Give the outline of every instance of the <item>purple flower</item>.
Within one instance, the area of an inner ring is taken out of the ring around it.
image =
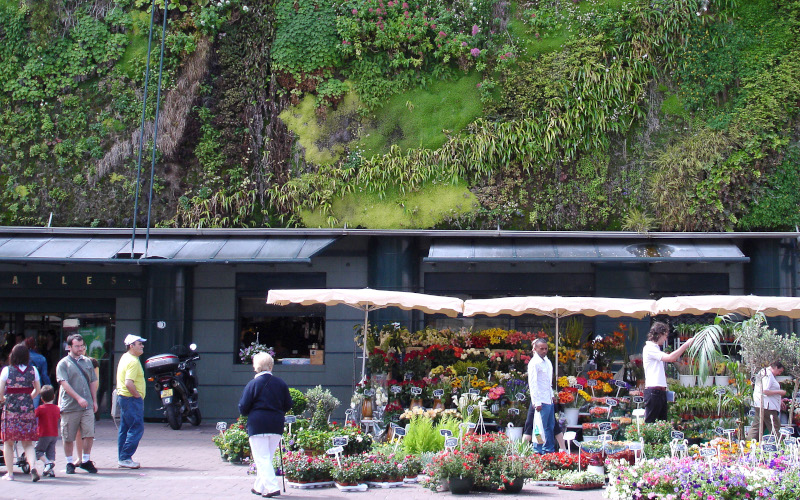
[[[473,25],[472,30],[472,36],[478,35],[476,34],[480,32],[480,28],[476,25]]]
[[[477,57],[480,55],[481,51],[480,49],[476,48],[472,48],[470,52],[473,57]]]

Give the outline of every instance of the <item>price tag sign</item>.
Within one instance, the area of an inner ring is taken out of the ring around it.
[[[467,367],[467,373],[473,375],[477,375],[478,371],[478,368],[476,367]]]
[[[342,447],[347,445],[348,443],[348,437],[346,436],[343,436],[339,437],[334,437],[332,438],[333,446],[336,447]]]
[[[610,441],[612,440],[612,436],[609,434],[600,434],[602,435],[598,436],[598,440],[603,441]]]
[[[444,390],[442,389],[437,389],[433,391],[433,397],[438,398],[440,398],[444,396]]]
[[[704,457],[713,457],[717,455],[717,451],[713,448],[702,448],[700,451],[700,455]]]
[[[467,408],[467,413],[471,415],[474,411],[475,408],[474,405],[469,405]]]
[[[680,444],[676,444],[674,448],[676,452],[683,451],[687,451],[687,445],[683,443],[678,443]]]
[[[337,455],[343,453],[343,448],[340,446],[336,446],[326,450],[326,453],[330,455]]]
[[[593,379],[589,379],[591,380],[587,380],[587,384],[585,384],[589,387],[594,387],[598,385],[598,381]]]
[[[292,424],[296,422],[296,416],[292,415],[286,415],[285,418],[285,423],[288,424]]]
[[[598,423],[598,430],[602,432],[606,432],[611,431],[613,427],[611,422],[602,422]]]
[[[671,431],[671,435],[670,433],[672,439],[676,439],[680,440],[684,439],[684,433],[680,431]]]
[[[440,429],[440,435],[444,436],[445,437],[451,437],[452,435],[452,431],[448,429]]]
[[[633,398],[633,402],[636,404],[642,404],[645,402],[644,397],[640,396],[634,396]]]
[[[511,415],[519,415],[520,411],[518,408],[509,408],[508,410],[508,414]]]
[[[728,428],[730,429],[726,429],[723,431],[727,434],[734,434],[738,432],[738,429],[734,428]]]
[[[773,434],[769,434],[764,436],[762,441],[765,443],[773,443],[773,444],[777,442],[776,436],[772,435]]]
[[[618,381],[615,381],[615,386],[619,388],[627,389],[628,388],[628,384],[624,381],[620,380],[616,380]]]
[[[445,439],[445,446],[448,448],[453,448],[457,446],[458,444],[458,438],[453,437],[449,437]]]
[[[798,444],[798,441],[796,437],[787,437],[786,439],[785,437],[784,443],[788,446],[794,446]]]
[[[220,431],[221,432],[225,431],[227,428],[227,423],[223,421],[219,421],[221,422],[217,422],[216,426],[216,430]]]
[[[720,387],[714,390],[715,394],[719,396],[725,395],[727,392],[727,391],[724,387]]]
[[[781,435],[788,436],[793,436],[794,432],[793,428],[785,427],[781,427],[779,431]]]
[[[574,386],[577,390],[583,390],[584,388],[585,387],[581,384],[576,383]]]
[[[374,396],[375,392],[373,389],[368,389],[364,391],[364,395],[368,397],[370,397]]]
[[[499,412],[499,405],[495,403],[491,405],[490,410],[492,413],[496,413]]]
[[[756,413],[755,409],[752,409],[748,411],[748,416],[753,417],[757,414]]]
[[[468,393],[471,395],[480,395],[480,390],[475,388],[471,388],[473,389],[469,389]]]
[[[766,444],[762,444],[762,450],[765,452],[777,452],[778,448],[777,444],[773,443],[764,443]]]
[[[421,395],[423,391],[422,388],[418,387],[411,387],[410,391],[412,395]]]
[[[401,386],[397,385],[393,385],[390,387],[390,391],[394,394],[398,394],[403,391],[402,390]]]
[[[720,435],[720,436],[724,435],[724,429],[721,427],[716,427],[715,430],[715,434]]]
[[[395,436],[405,436],[406,434],[406,429],[403,427],[396,426],[394,429],[394,432]]]
[[[525,401],[527,398],[526,394],[521,392],[519,392],[515,394],[515,397],[517,401]]]
[[[612,406],[617,406],[618,404],[617,400],[616,400],[612,398],[606,398],[606,404],[609,406],[614,407]]]
[[[405,373],[404,378],[406,380],[411,380],[413,377],[413,372],[409,371]]]
[[[629,450],[634,451],[642,450],[643,446],[641,442],[632,442],[627,445],[627,446]]]

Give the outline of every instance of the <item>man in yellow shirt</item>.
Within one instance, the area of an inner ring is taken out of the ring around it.
[[[144,432],[144,412],[143,401],[145,394],[145,381],[143,369],[139,358],[143,353],[145,339],[133,334],[128,334],[124,340],[127,350],[121,357],[118,365],[116,382],[120,412],[120,423],[118,433],[118,466],[121,468],[138,469],[141,465],[132,459]]]

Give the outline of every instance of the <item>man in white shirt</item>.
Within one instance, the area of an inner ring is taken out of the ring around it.
[[[535,451],[540,454],[555,452],[555,445],[554,426],[555,422],[554,409],[554,395],[552,387],[553,367],[547,356],[548,350],[547,340],[540,338],[534,342],[533,349],[534,353],[528,365],[528,378],[531,395],[531,405],[541,417],[544,434],[544,444],[534,444]]]
[[[785,395],[786,391],[781,389],[776,377],[782,375],[784,368],[781,362],[777,361],[759,372],[754,383],[753,402],[755,413],[751,426],[747,434],[747,440],[761,440],[760,431],[761,410],[763,407],[764,429],[774,434],[780,426],[779,413],[781,409],[781,397]]]
[[[651,327],[642,354],[645,377],[645,388],[644,392],[645,404],[645,422],[650,423],[660,420],[667,420],[668,410],[666,393],[667,385],[665,370],[665,363],[677,361],[686,350],[694,341],[693,337],[670,354],[663,353],[662,348],[667,342],[669,331],[668,326],[662,322],[655,322]]]

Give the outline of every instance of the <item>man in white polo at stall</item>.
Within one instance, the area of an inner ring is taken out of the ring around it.
[[[667,396],[667,384],[665,370],[665,363],[677,361],[681,356],[694,342],[694,338],[691,338],[672,353],[663,353],[662,348],[667,342],[669,331],[668,326],[662,322],[655,322],[651,327],[642,353],[645,376],[645,388],[644,392],[645,404],[645,422],[650,423],[660,420],[666,421],[668,413]]]

